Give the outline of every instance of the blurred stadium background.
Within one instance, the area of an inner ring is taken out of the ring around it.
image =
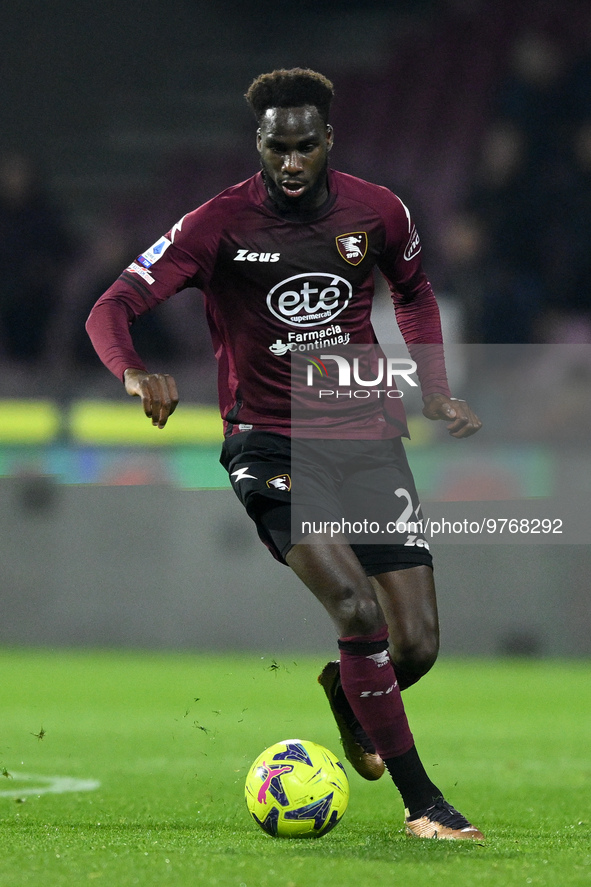
[[[215,408],[215,367],[198,292],[185,292],[136,326],[138,348],[154,368],[175,374],[184,403],[163,435],[152,429],[93,354],[82,327],[92,303],[130,261],[188,210],[257,169],[253,122],[242,96],[253,77],[265,70],[300,65],[318,68],[335,81],[333,166],[389,186],[409,204],[423,236],[425,266],[440,299],[448,341],[469,346],[498,344],[504,350],[470,351],[451,365],[456,390],[468,396],[487,424],[480,437],[450,450],[437,430],[417,416],[409,452],[423,496],[435,500],[590,499],[591,475],[589,401],[591,378],[591,13],[587,0],[402,0],[398,2],[253,2],[53,0],[52,4],[15,0],[3,12],[0,45],[3,87],[0,103],[0,479],[1,643],[22,644],[317,650],[334,643],[330,627],[307,592],[260,547],[217,462],[221,426]],[[435,545],[445,653],[586,656],[591,652],[590,548],[564,539],[562,544]],[[375,321],[384,341],[395,338],[391,310],[380,286]]]

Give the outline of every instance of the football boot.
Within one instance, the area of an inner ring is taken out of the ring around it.
[[[336,660],[327,663],[319,676],[318,680],[325,692],[339,731],[345,756],[357,772],[364,778],[368,780],[377,780],[382,776],[385,770],[385,764],[354,714],[343,691],[340,679],[340,662]]]
[[[435,804],[416,814],[411,818],[408,810],[405,811],[405,830],[407,835],[422,838],[454,840],[475,840],[480,841],[484,840],[483,834],[466,820],[464,816],[443,799],[439,797]]]

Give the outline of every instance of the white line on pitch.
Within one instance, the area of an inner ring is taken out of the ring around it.
[[[31,795],[56,794],[97,790],[101,784],[98,780],[88,779],[80,779],[62,776],[47,776],[35,774],[12,773],[10,781],[12,786],[9,790],[0,791],[0,797],[9,797]],[[29,783],[41,783],[41,785],[30,786]],[[26,787],[19,787],[22,782],[27,783]]]

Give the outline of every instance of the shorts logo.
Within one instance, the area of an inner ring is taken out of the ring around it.
[[[248,466],[244,467],[238,469],[231,473],[231,477],[235,478],[235,482],[242,480],[247,478],[256,479],[256,476],[246,473],[250,470]]]
[[[267,297],[267,305],[271,313],[278,319],[292,327],[307,327],[323,325],[332,321],[345,309],[352,297],[352,287],[348,281],[336,275],[318,272],[310,272],[285,279],[272,288]]]
[[[291,477],[287,474],[281,474],[283,475],[276,476],[266,481],[266,487],[288,492],[291,491]]]
[[[368,244],[368,240],[366,232],[355,232],[336,236],[336,242],[337,248],[342,258],[350,264],[355,266],[361,263],[367,252]]]

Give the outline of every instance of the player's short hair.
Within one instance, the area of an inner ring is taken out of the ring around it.
[[[323,75],[310,69],[300,68],[280,69],[259,76],[253,81],[245,95],[247,101],[259,123],[267,109],[280,107],[285,108],[309,105],[316,107],[324,123],[327,123],[330,107],[334,94],[333,83]]]

